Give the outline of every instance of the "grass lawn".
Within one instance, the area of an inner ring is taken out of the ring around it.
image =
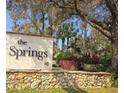
[[[108,88],[96,89],[92,89],[82,90],[80,91],[76,89],[66,88],[62,88],[64,89],[53,89],[39,90],[32,90],[28,89],[18,90],[7,90],[7,93],[118,93],[117,90],[119,89],[115,88]]]

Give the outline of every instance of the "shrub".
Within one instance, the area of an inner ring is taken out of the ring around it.
[[[90,64],[84,64],[83,66],[83,70],[90,71],[97,71],[96,65]]]

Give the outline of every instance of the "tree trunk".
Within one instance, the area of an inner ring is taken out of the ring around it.
[[[69,38],[67,38],[67,50],[69,47]]]
[[[62,42],[62,52],[64,49],[64,45],[65,39],[63,37]]]
[[[118,44],[116,42],[112,42],[111,44],[112,48],[112,63],[111,63],[113,68],[116,68],[118,64]]]
[[[16,22],[17,21],[13,20],[12,28],[12,32],[17,32],[15,28],[16,28]]]
[[[118,25],[118,20],[117,16],[113,16],[112,19],[112,37],[113,37],[111,42],[112,50],[112,64],[113,68],[116,68],[118,64],[118,27],[117,23]]]
[[[58,44],[58,40],[60,39],[56,38],[56,44],[57,50],[59,48]]]
[[[44,25],[44,23],[45,15],[43,11],[42,16],[43,14],[42,22],[43,26],[42,24],[42,32],[44,32],[45,23]]]

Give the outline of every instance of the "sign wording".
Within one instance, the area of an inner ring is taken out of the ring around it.
[[[6,48],[7,65],[7,69],[34,69],[51,70],[52,68],[52,61],[53,47],[53,43],[52,38],[36,36],[32,35],[17,34],[13,33],[7,33],[6,38],[7,39]]]

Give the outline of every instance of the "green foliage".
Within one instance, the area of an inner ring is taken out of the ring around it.
[[[71,52],[66,52],[61,51],[57,52],[54,56],[54,58],[57,58],[55,59],[60,58],[69,58],[73,57],[73,56]]]
[[[73,58],[73,54],[71,52],[67,52],[59,51],[55,53],[54,58],[54,60],[55,58],[58,63],[60,59],[63,58]]]
[[[111,67],[107,70],[112,74],[112,87],[118,87],[118,65],[116,68]]]
[[[118,89],[116,88],[110,87],[112,88],[106,88],[94,89],[87,89],[87,93],[118,93]]]
[[[63,52],[62,58],[73,58],[73,54],[70,52]]]
[[[83,70],[88,71],[97,71],[96,65],[90,64],[84,64],[83,66]]]
[[[82,70],[93,71],[101,71],[110,72],[114,69],[110,69],[112,68],[111,63],[112,55],[111,51],[105,51],[103,52],[98,54],[96,51],[96,54],[93,55],[89,54],[81,54],[83,55],[78,58],[75,56],[78,60],[79,60],[80,64],[78,68],[82,68]]]
[[[93,89],[89,89],[81,90],[69,88],[63,88],[59,89],[61,88],[53,89],[47,89],[41,90],[43,89],[38,90],[34,89],[36,90],[30,89],[24,89],[16,90],[18,89],[12,90],[7,90],[7,93],[117,93],[118,89],[116,88],[114,88],[110,87],[112,88],[107,88]]]
[[[68,88],[64,88],[62,89],[50,89],[38,90],[28,89],[14,90],[7,90],[7,93],[81,93],[79,90],[75,89]],[[84,93],[85,93],[85,92],[84,91]]]
[[[115,68],[113,68],[111,64],[112,58],[112,51],[110,50],[106,50],[108,51],[104,51],[100,57],[101,57],[100,63],[101,62],[100,64],[102,65],[97,67],[98,71],[102,71],[109,72],[112,74],[112,86],[114,87],[118,87],[118,66]]]
[[[56,61],[58,63],[63,54],[63,52],[61,51],[59,51],[54,54],[54,58]]]
[[[108,50],[103,52],[99,55],[100,60],[100,64],[97,66],[97,70],[100,71],[104,71],[111,72],[112,68],[111,70],[112,66],[111,65],[112,56],[112,52]]]
[[[116,80],[113,80],[112,85],[112,87],[118,87],[118,79],[114,79]]]

